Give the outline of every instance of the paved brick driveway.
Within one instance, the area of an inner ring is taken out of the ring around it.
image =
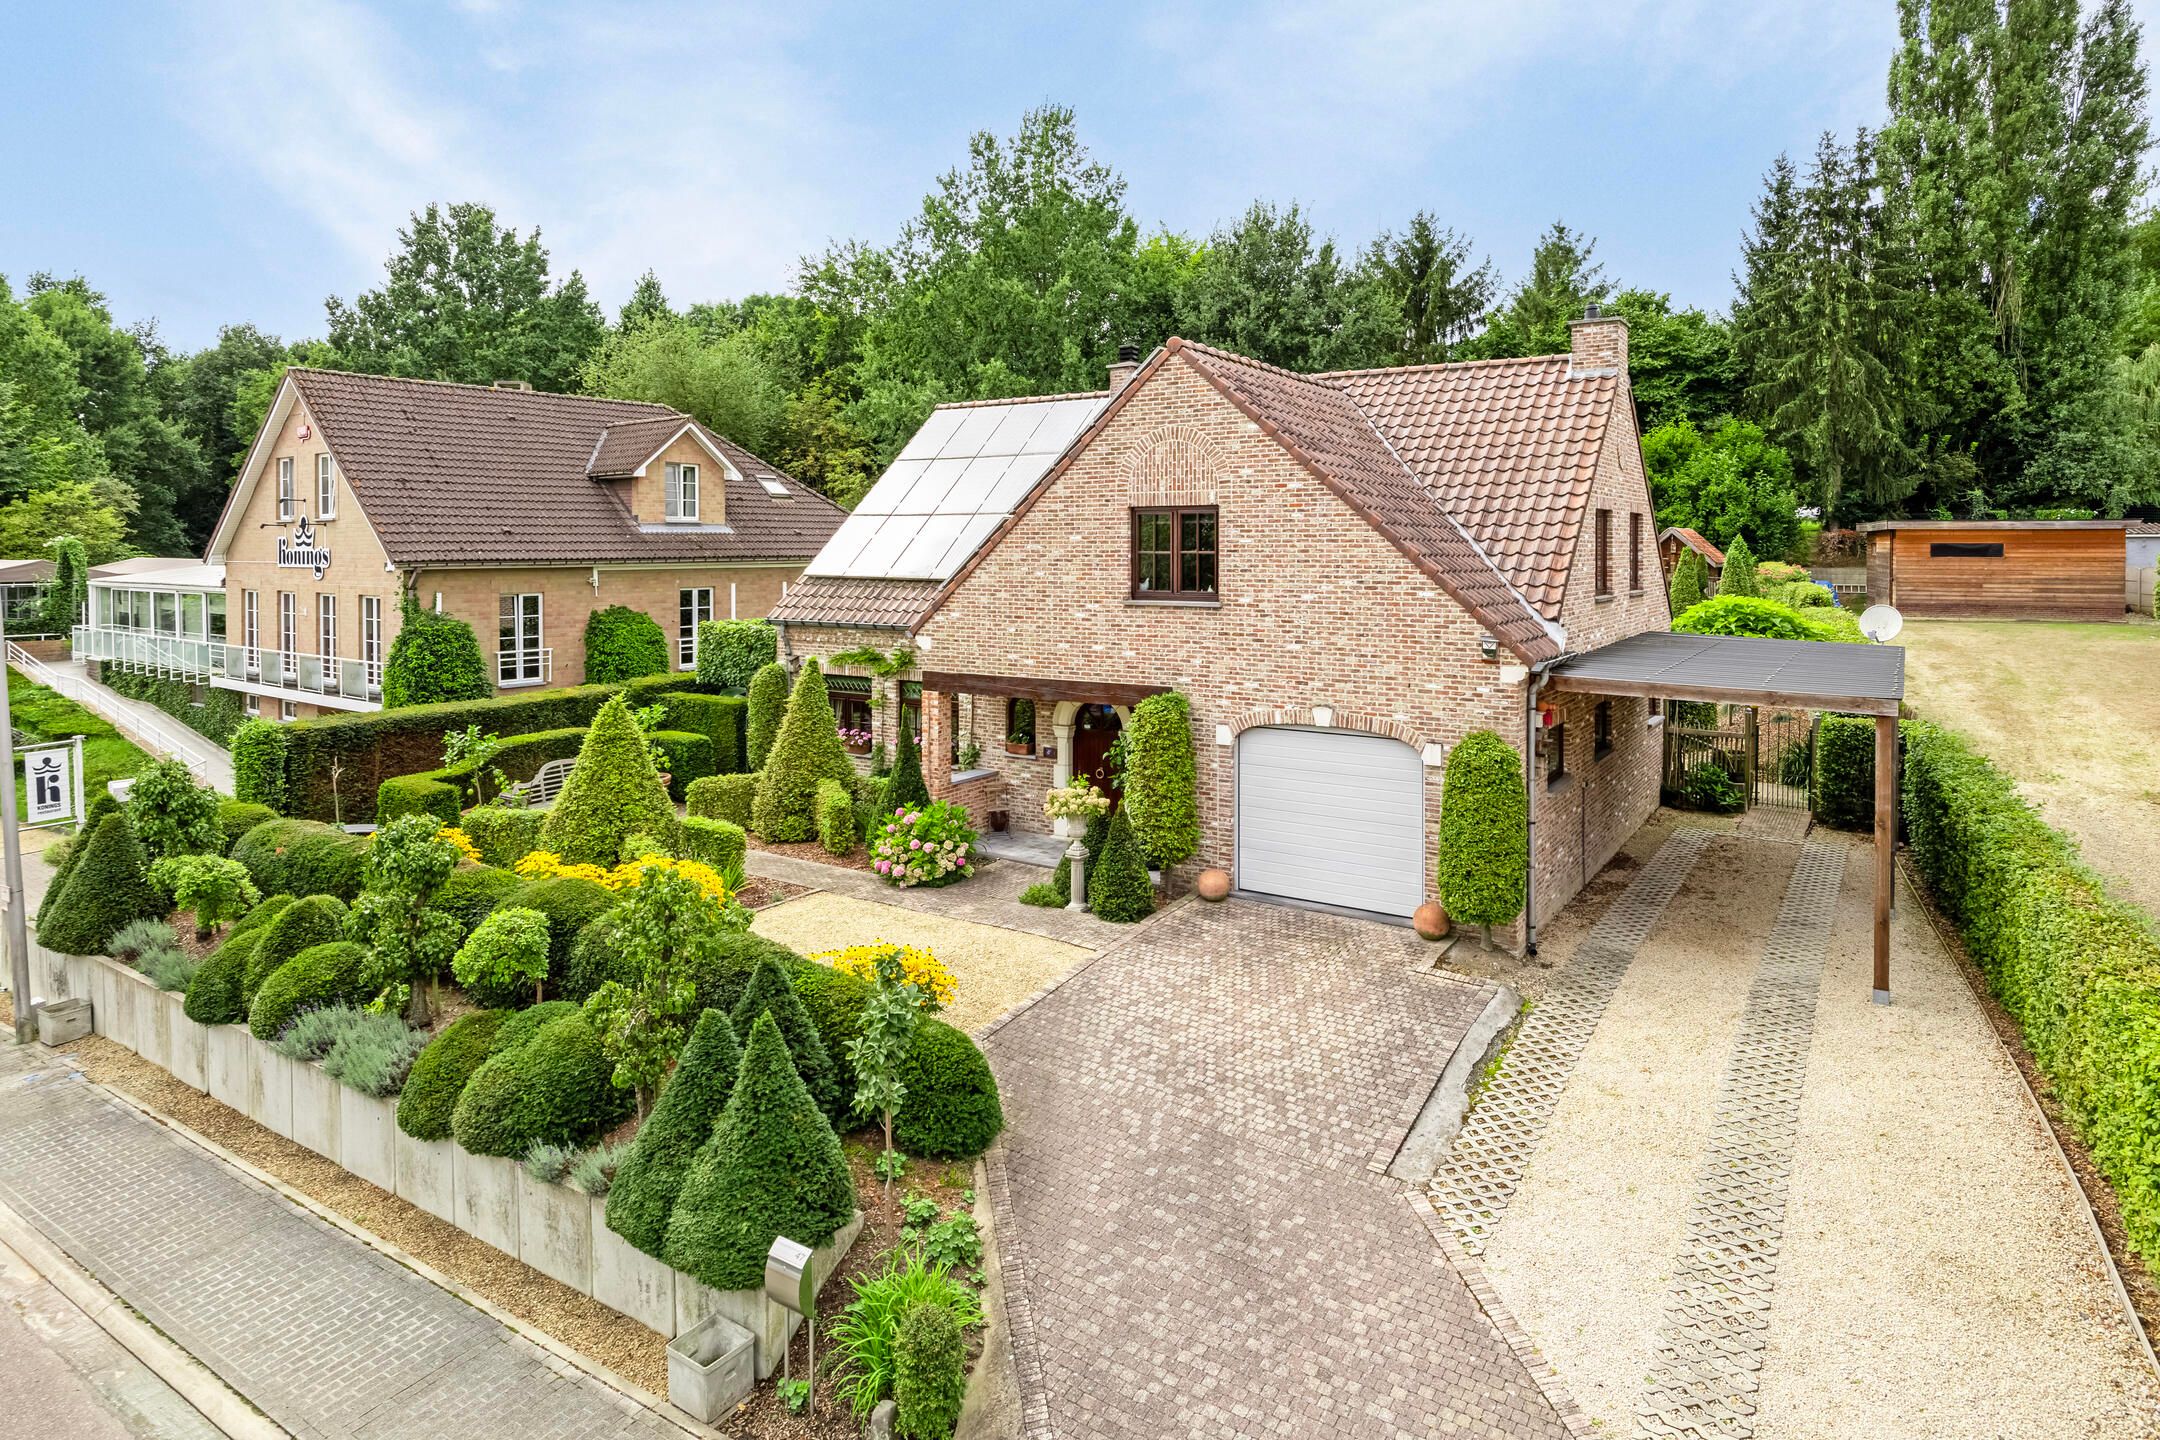
[[[1234,902],[1184,906],[1101,958],[988,1035],[1010,1125],[991,1165],[1026,1430],[1030,1440],[1170,1436],[1560,1436],[1566,1433],[1543,1393],[1443,1257],[1400,1185],[1377,1173],[1491,990],[1414,972],[1427,949],[1402,930],[1295,910]]]

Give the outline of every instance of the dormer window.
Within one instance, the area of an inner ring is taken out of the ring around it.
[[[280,457],[277,462],[278,488],[278,519],[282,522],[293,520],[296,508],[296,497],[293,459],[289,457]]]
[[[665,466],[665,519],[670,522],[696,522],[699,517],[699,465],[670,463]]]

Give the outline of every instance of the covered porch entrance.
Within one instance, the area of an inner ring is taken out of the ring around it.
[[[1825,712],[1871,716],[1876,721],[1873,952],[1873,997],[1878,1004],[1890,1002],[1889,952],[1898,773],[1897,722],[1904,689],[1903,650],[1899,647],[1650,632],[1636,635],[1562,662],[1540,682],[1543,691]]]

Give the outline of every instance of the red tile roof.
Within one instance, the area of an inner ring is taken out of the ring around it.
[[[724,525],[643,525],[630,512],[617,484],[597,479],[596,461],[632,468],[649,458],[671,430],[693,422],[681,413],[653,404],[301,368],[288,371],[391,561],[401,566],[478,564],[725,563],[751,561],[807,561],[845,518],[840,508],[769,463],[700,425],[699,432],[738,473],[727,478]],[[767,495],[758,478],[770,475],[789,492],[786,500]]]
[[[944,583],[933,579],[892,579],[805,575],[790,584],[788,591],[768,617],[776,622],[911,630],[928,610]]]
[[[1703,555],[1712,567],[1721,567],[1724,563],[1724,553],[1693,528],[1673,526],[1666,529],[1659,536],[1660,541],[1669,536],[1674,537],[1689,548]]]

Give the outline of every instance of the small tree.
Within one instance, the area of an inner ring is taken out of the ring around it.
[[[261,900],[260,893],[241,864],[220,855],[187,854],[170,856],[154,862],[148,872],[151,885],[173,896],[175,907],[194,913],[196,939],[207,941],[220,924],[237,918]]]
[[[180,854],[223,852],[223,832],[218,823],[218,793],[199,784],[183,762],[170,759],[156,762],[137,775],[128,795],[127,810],[130,826],[148,858],[153,861]]]
[[[631,707],[620,694],[605,702],[594,718],[565,787],[541,826],[540,846],[568,863],[610,866],[618,862],[624,838],[641,832],[671,851],[676,843],[676,815],[651,758],[651,749]]]
[[[639,1128],[609,1190],[605,1218],[609,1227],[644,1253],[660,1258],[664,1249],[669,1216],[699,1150],[712,1133],[737,1080],[741,1059],[739,1043],[725,1014],[710,1007],[701,1012],[674,1071],[662,1089],[648,1121]]]
[[[770,1014],[784,1039],[802,1081],[822,1111],[835,1119],[845,1114],[845,1104],[832,1058],[813,1020],[781,967],[769,954],[759,960],[730,1016],[737,1034],[747,1034],[761,1015]]]
[[[345,920],[346,937],[370,949],[369,982],[385,996],[401,984],[409,988],[403,1009],[414,1028],[426,1029],[430,1018],[428,990],[457,954],[464,931],[457,918],[431,904],[461,857],[454,843],[440,835],[441,824],[433,815],[407,815],[375,834],[367,852],[362,891]]]
[[[409,592],[401,598],[400,628],[388,652],[383,675],[383,706],[386,710],[433,703],[489,699],[494,693],[489,670],[472,627],[463,620],[421,607]]]
[[[1723,596],[1759,597],[1760,593],[1756,559],[1744,536],[1736,536],[1726,551],[1726,558],[1718,586],[1718,595]]]
[[[631,979],[606,981],[585,1003],[585,1015],[601,1039],[603,1051],[614,1065],[614,1085],[635,1092],[639,1113],[642,1117],[684,1042],[682,1020],[696,999],[696,979],[732,928],[728,911],[679,870],[656,864],[644,867],[641,882],[621,908],[619,935],[621,972]]]
[[[541,1001],[549,969],[550,931],[548,918],[541,912],[511,905],[491,912],[482,920],[452,958],[452,972],[459,983],[470,990],[484,985],[500,991],[521,983],[532,985],[534,1004]]]
[[[696,675],[701,688],[732,694],[744,693],[760,668],[777,660],[777,630],[768,620],[703,621],[697,631]]]
[[[1125,809],[1121,808],[1111,814],[1102,853],[1086,874],[1088,907],[1100,918],[1117,923],[1133,923],[1146,918],[1154,910],[1154,890],[1146,859]]]
[[[658,623],[649,614],[626,605],[613,605],[589,612],[584,632],[584,679],[586,683],[619,683],[644,676],[665,673],[671,665],[666,637]]]
[[[774,662],[763,665],[753,674],[747,697],[745,724],[746,766],[751,773],[762,770],[784,718],[788,704],[789,686],[786,668]]]
[[[451,730],[443,732],[443,765],[446,769],[469,765],[472,785],[472,804],[478,806],[486,803],[485,784],[492,778],[499,799],[508,788],[507,778],[500,768],[492,767],[489,763],[504,747],[504,740],[494,732],[482,733],[478,723],[471,723],[461,731]]]
[[[80,618],[86,601],[88,561],[87,549],[80,539],[71,535],[61,535],[49,543],[55,554],[55,572],[42,601],[40,618],[41,628],[55,634],[67,634]]]
[[[848,1055],[858,1078],[853,1102],[858,1113],[877,1116],[884,1133],[880,1172],[884,1179],[884,1198],[890,1207],[897,1154],[893,1142],[893,1120],[907,1093],[901,1075],[920,1017],[935,1006],[935,999],[907,975],[903,947],[887,945],[870,956],[873,987],[860,1012],[858,1035],[848,1043]]]
[[[853,767],[840,738],[821,670],[814,660],[805,663],[793,689],[779,731],[766,758],[753,810],[753,826],[766,840],[785,843],[812,839],[816,833],[816,799],[818,782],[829,777],[846,783],[854,779]]]
[[[923,775],[917,738],[903,720],[895,758],[889,777],[887,792],[887,811],[896,808],[918,809],[929,804],[931,798]]]
[[[1671,613],[1678,616],[1707,597],[1709,582],[1707,562],[1703,556],[1691,547],[1683,545],[1670,583],[1669,594]]]
[[[1449,755],[1445,772],[1436,879],[1442,905],[1452,919],[1483,926],[1485,943],[1490,947],[1492,926],[1509,922],[1523,910],[1527,872],[1527,797],[1520,755],[1495,732],[1483,729],[1466,735]]]
[[[1124,808],[1147,857],[1154,867],[1165,871],[1195,855],[1200,839],[1189,700],[1182,693],[1171,691],[1147,697],[1132,709],[1132,722],[1126,729]]]

